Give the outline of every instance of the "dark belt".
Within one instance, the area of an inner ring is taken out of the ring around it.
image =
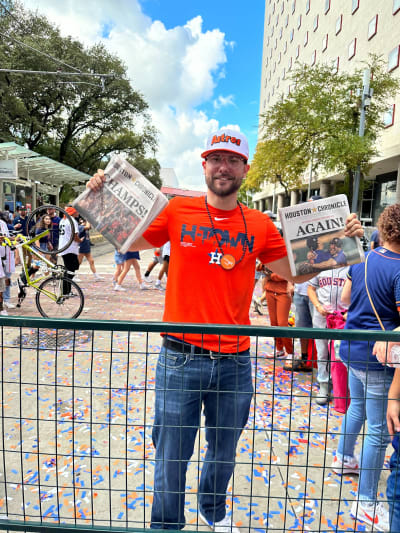
[[[206,356],[210,357],[211,359],[215,359],[227,357],[232,357],[236,355],[240,355],[242,353],[247,352],[247,349],[243,352],[225,353],[212,351],[192,344],[177,340],[173,340],[170,338],[164,337],[163,342],[163,346],[168,350],[181,353],[188,354],[192,354]]]

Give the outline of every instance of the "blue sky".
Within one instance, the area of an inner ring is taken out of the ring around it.
[[[179,26],[198,15],[202,16],[204,22],[203,31],[212,30],[218,28],[225,33],[226,40],[234,43],[232,47],[227,49],[227,62],[224,68],[226,78],[219,79],[218,88],[222,94],[234,94],[234,105],[215,110],[212,100],[203,104],[202,108],[206,109],[208,115],[216,117],[221,124],[232,122],[239,125],[241,129],[249,138],[250,150],[254,152],[257,139],[261,70],[265,0],[250,0],[248,4],[237,0],[232,2],[205,0],[201,2],[190,0],[186,2],[174,0],[142,0],[143,11],[154,19],[159,18],[168,27]]]
[[[100,41],[125,62],[133,87],[141,92],[150,106],[152,120],[159,132],[159,149],[157,155],[162,167],[174,167],[181,188],[205,189],[200,156],[207,135],[223,125],[240,129],[248,136],[251,155],[255,149],[257,138],[265,0],[253,0],[247,4],[233,0],[229,2],[166,0],[68,0],[22,0],[25,6],[42,12],[59,27],[62,33],[81,40],[88,46]]]

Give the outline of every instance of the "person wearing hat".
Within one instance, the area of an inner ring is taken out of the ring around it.
[[[19,214],[14,218],[13,225],[15,230],[26,236],[27,236],[27,211],[25,206],[20,206],[19,209]]]
[[[73,229],[65,216],[61,220],[59,223],[59,248],[62,249],[69,240],[71,236],[71,232],[74,231],[74,236],[70,245],[58,254],[63,258],[64,265],[69,272],[75,273],[79,268],[79,258],[78,260],[80,244],[83,239],[79,237],[79,229],[77,219],[80,217],[78,212],[73,206],[68,206],[64,209],[72,218],[74,226]],[[63,290],[64,295],[69,295],[71,292],[71,285],[68,281],[64,281]],[[66,277],[73,280],[74,274],[67,273]]]
[[[209,136],[205,149],[201,154],[207,192],[205,197],[175,197],[132,245],[131,250],[153,249],[170,240],[171,256],[165,301],[164,318],[165,322],[215,324],[250,324],[249,313],[253,292],[255,264],[257,258],[271,270],[288,279],[292,279],[284,241],[269,216],[238,203],[238,191],[250,168],[248,164],[249,151],[246,137],[240,131],[224,128]],[[175,332],[164,336],[156,370],[155,391],[155,416],[152,437],[156,452],[151,527],[155,529],[182,529],[185,525],[185,493],[187,465],[192,455],[202,412],[205,416],[205,435],[208,444],[198,488],[199,518],[217,533],[239,532],[233,518],[226,515],[226,491],[234,469],[237,443],[248,418],[253,391],[249,336],[242,335],[185,333]],[[100,191],[105,181],[104,171],[99,170],[86,185],[94,191]],[[363,230],[355,215],[350,215],[346,231],[358,235]],[[297,277],[298,282],[310,279],[311,274]]]

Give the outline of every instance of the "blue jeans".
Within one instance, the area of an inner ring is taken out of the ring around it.
[[[7,283],[3,294],[3,300],[5,301],[9,301],[11,297],[11,281],[9,285],[7,285]],[[5,271],[5,276],[8,280],[12,280],[11,279],[12,274],[8,272]]]
[[[366,419],[368,423],[368,429],[363,442],[360,460],[360,470],[358,490],[358,500],[376,502],[378,484],[384,462],[385,452],[390,440],[387,427],[386,416],[388,392],[392,379],[392,375],[385,371],[363,371],[349,367],[349,385],[351,401],[349,408],[342,422],[341,431],[337,454],[340,459],[354,456],[354,450],[357,438]]]
[[[302,295],[294,291],[293,302],[295,306],[295,321],[296,327],[312,328],[313,326],[312,318],[313,314],[313,306],[309,299],[307,295]]]
[[[390,529],[391,533],[400,533],[400,455],[399,457],[400,449],[399,436],[397,433],[392,442],[394,450],[390,460],[390,465],[391,473],[387,481],[387,498],[389,502],[390,518]]]
[[[248,351],[240,354],[216,359],[212,359],[205,355],[184,354],[162,347],[158,361],[156,374],[155,418],[152,436],[156,452],[156,457],[151,527],[155,529],[182,529],[185,524],[184,508],[185,502],[185,488],[187,465],[193,453],[195,440],[200,424],[202,406],[204,410],[207,446],[198,491],[199,510],[210,522],[217,522],[223,519],[226,513],[226,490],[234,469],[237,442],[247,421],[253,393],[250,356]]]

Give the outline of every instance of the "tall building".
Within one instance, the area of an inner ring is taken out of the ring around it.
[[[336,71],[352,71],[366,66],[362,64],[370,53],[378,54],[387,62],[387,70],[400,77],[400,0],[266,0],[265,13],[263,55],[260,100],[260,115],[276,102],[278,98],[290,92],[290,80],[288,75],[298,62],[314,65],[320,63],[329,65]],[[361,217],[366,224],[374,224],[383,208],[396,201],[396,191],[400,189],[400,93],[394,100],[387,102],[387,111],[384,116],[385,128],[379,142],[380,155],[374,160],[368,176],[368,188],[364,191],[361,206]],[[285,197],[283,189],[266,183],[262,191],[254,195],[253,199],[257,208],[263,211],[296,203],[305,197],[310,175],[305,175],[302,189],[291,193],[290,199]],[[344,179],[339,175],[333,176],[311,176],[311,190],[325,196],[333,193],[335,181]]]

